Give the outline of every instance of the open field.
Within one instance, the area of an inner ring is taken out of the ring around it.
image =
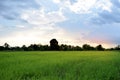
[[[82,52],[76,51],[68,51],[64,52],[64,51],[59,52],[55,51],[48,52],[44,51],[46,52],[0,52],[0,80],[120,80],[120,52],[118,51],[80,51]]]

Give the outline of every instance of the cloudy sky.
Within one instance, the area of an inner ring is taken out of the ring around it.
[[[105,47],[111,47],[120,44],[120,0],[0,0],[0,45],[2,45],[6,42],[10,44],[12,46],[20,46],[24,44],[27,45],[36,43],[37,45],[38,43],[45,44],[49,44],[50,39],[55,38],[59,41],[59,44],[66,44],[77,45],[81,46],[81,45],[86,43],[95,46],[99,44],[101,44]]]

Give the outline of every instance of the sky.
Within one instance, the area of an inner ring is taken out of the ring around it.
[[[120,34],[119,36],[120,30],[120,0],[0,0],[0,45],[2,45],[6,42],[12,46],[22,46],[23,44],[27,45],[34,44],[49,44],[50,39],[56,38],[60,44],[76,45],[81,46],[84,44],[89,44],[93,46],[95,46],[101,44],[105,47],[112,47],[117,45],[120,44]]]

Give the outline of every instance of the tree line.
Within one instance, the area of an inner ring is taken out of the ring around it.
[[[120,50],[120,45],[116,46],[118,47],[113,48],[105,49],[101,44],[96,46],[97,47],[90,46],[92,45],[86,44],[82,45],[82,47],[78,46],[67,45],[65,44],[58,45],[58,41],[56,39],[52,39],[50,42],[50,45],[46,45],[36,44],[32,44],[28,46],[24,45],[21,47],[18,46],[12,47],[7,43],[6,43],[2,46],[0,46],[0,51],[91,51],[89,50],[97,51],[112,50]]]

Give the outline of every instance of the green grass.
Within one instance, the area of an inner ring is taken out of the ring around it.
[[[59,52],[55,51],[48,52],[44,51],[46,52],[0,52],[0,80],[120,80],[120,52],[116,51],[76,51],[68,51],[64,52],[64,51]]]

